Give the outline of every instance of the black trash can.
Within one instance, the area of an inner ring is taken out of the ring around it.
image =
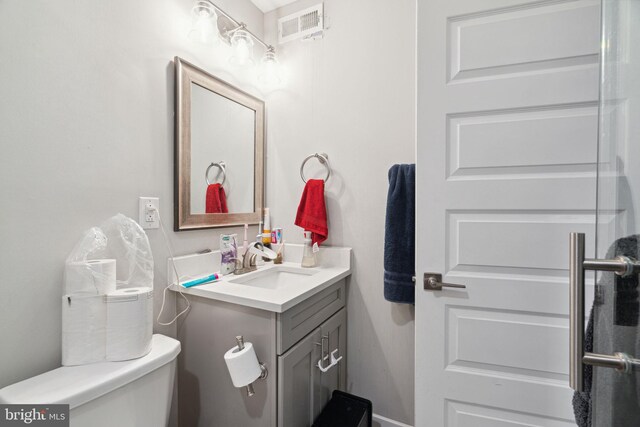
[[[314,423],[312,427],[372,427],[372,404],[369,400],[337,390],[333,390],[332,397]]]

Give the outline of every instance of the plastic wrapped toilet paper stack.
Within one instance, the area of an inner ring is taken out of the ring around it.
[[[66,366],[100,362],[128,360],[145,356],[151,349],[153,318],[153,259],[147,236],[137,223],[123,215],[119,214],[106,221],[99,227],[94,227],[86,231],[67,259],[65,267],[64,292],[62,299],[62,364]]]

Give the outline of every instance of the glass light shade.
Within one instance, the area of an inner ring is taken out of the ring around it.
[[[219,34],[217,24],[217,15],[214,6],[209,2],[205,0],[197,0],[192,10],[193,21],[191,30],[189,34],[189,39],[195,42],[206,44],[215,44],[219,39]]]
[[[260,68],[258,76],[259,81],[266,86],[272,87],[279,85],[282,81],[282,72],[280,64],[273,50],[267,50],[261,60]]]
[[[230,59],[230,63],[235,66],[242,67],[250,66],[254,64],[253,55],[253,49],[254,41],[248,32],[242,29],[239,29],[232,34],[231,41],[231,46],[233,50],[233,53]]]

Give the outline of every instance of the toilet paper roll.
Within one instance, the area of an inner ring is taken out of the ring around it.
[[[252,343],[247,342],[242,350],[238,350],[237,346],[232,348],[225,353],[224,358],[234,386],[237,387],[243,387],[255,381],[261,374],[261,369],[255,352]]]
[[[66,366],[86,364],[104,361],[106,353],[106,320],[107,314],[104,296],[64,295],[62,299],[62,364]]]
[[[127,360],[141,357],[147,354],[151,349],[151,345],[153,321],[153,290],[148,287],[140,287],[136,288],[125,288],[117,290],[106,295],[106,360],[111,361]]]
[[[65,294],[103,295],[112,292],[116,290],[116,259],[98,259],[79,262],[75,262],[67,263],[65,267]]]

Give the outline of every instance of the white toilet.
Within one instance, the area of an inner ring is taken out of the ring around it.
[[[180,353],[180,342],[166,336],[155,334],[152,339],[152,348],[149,354],[141,358],[122,362],[107,362],[59,368],[1,389],[0,394],[0,403],[9,404],[27,403],[32,404],[70,404],[70,425],[77,427],[128,427],[151,427],[166,426],[168,422],[173,390],[177,355]]]

